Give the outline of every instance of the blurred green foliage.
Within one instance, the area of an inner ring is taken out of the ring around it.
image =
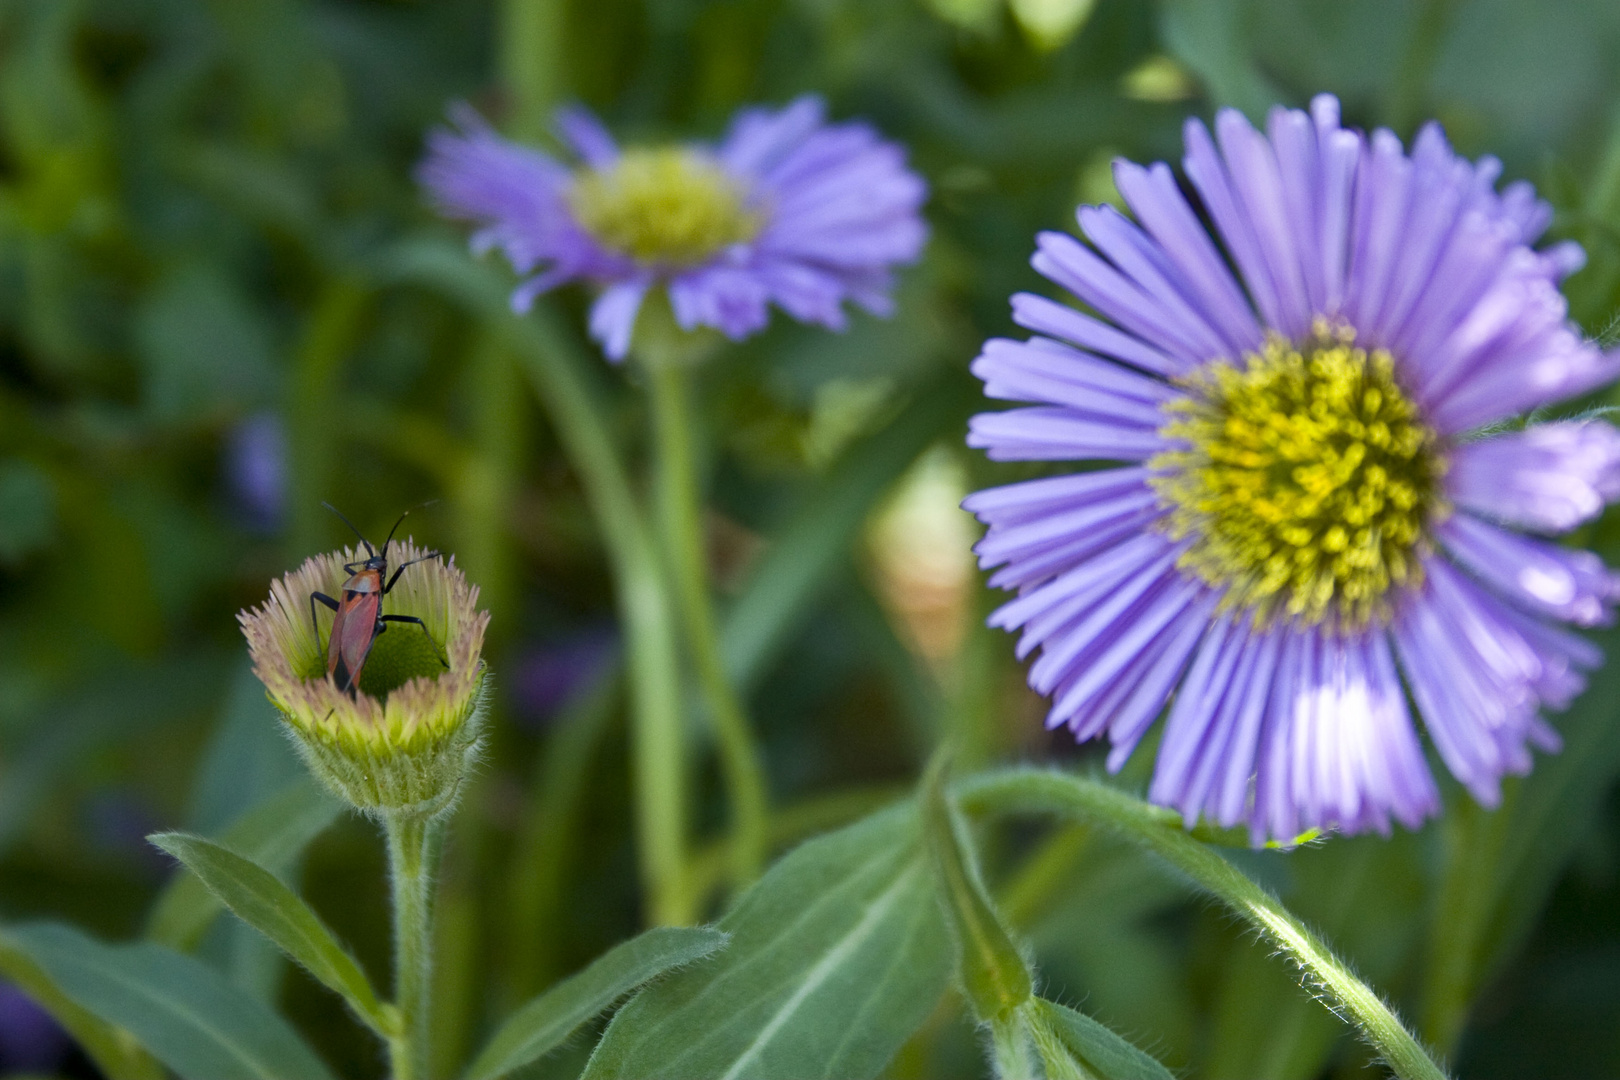
[[[781,846],[853,817],[914,780],[935,742],[953,735],[963,766],[1005,757],[1092,759],[1042,732],[1005,638],[975,627],[990,600],[974,582],[943,611],[964,628],[943,660],[920,649],[870,553],[862,524],[930,444],[963,487],[1029,475],[962,452],[959,435],[978,398],[965,366],[984,337],[1012,333],[1006,295],[1040,285],[1026,264],[1035,230],[1067,227],[1075,202],[1111,199],[1110,158],[1175,159],[1184,116],[1341,94],[1350,122],[1412,130],[1437,115],[1465,153],[1495,152],[1557,205],[1556,232],[1586,244],[1590,265],[1569,283],[1572,313],[1591,334],[1613,337],[1620,296],[1620,7],[1602,0],[1070,0],[8,0],[0,3],[0,918],[61,915],[114,939],[137,933],[170,868],[140,837],[170,825],[216,833],[300,775],[246,667],[233,613],[264,598],[268,579],[348,535],[319,505],[328,499],[370,531],[426,498],[441,501],[409,519],[418,539],[456,553],[493,612],[492,663],[501,689],[490,752],[455,832],[443,883],[438,1045],[448,1062],[483,1040],[496,1017],[638,927],[622,705],[611,665],[612,584],[579,485],[528,389],[523,354],[553,338],[514,336],[500,298],[505,269],[467,264],[458,234],[431,219],[410,176],[424,136],[452,100],[467,99],[515,134],[543,141],[550,107],[580,98],[627,136],[715,136],[737,105],[815,91],[905,143],[932,187],[930,253],[902,279],[899,316],[832,336],[786,322],[716,361],[702,386],[718,575],[731,591],[726,657],[748,690],[768,759]],[[1234,856],[1332,941],[1472,1078],[1620,1076],[1620,675],[1611,668],[1561,724],[1567,743],[1489,815],[1452,790],[1448,816],[1421,832]],[[985,836],[986,880],[1036,954],[1045,996],[1078,1003],[1191,1076],[1282,1079],[1365,1074],[1367,1054],[1241,931],[1142,855],[1073,826]],[[277,998],[340,1076],[381,1075],[354,1023],[240,925],[217,920],[198,953],[251,996]],[[304,858],[304,893],[380,982],[389,966],[379,850],[367,823],[344,818]],[[935,1014],[890,1067],[895,1078],[981,1076],[974,1036],[956,1004]],[[634,374],[594,369],[634,461],[644,453]],[[560,347],[582,349],[582,296],[568,292],[543,307]],[[702,828],[724,820],[715,765],[704,759]],[[1607,519],[1588,538],[1613,561],[1620,535]],[[572,1076],[579,1046],[533,1073]],[[1125,775],[1140,784],[1151,755],[1144,749]]]

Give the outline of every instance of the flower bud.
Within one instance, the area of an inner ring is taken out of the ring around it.
[[[411,562],[382,602],[381,614],[419,618],[422,623],[387,622],[373,640],[353,691],[341,689],[328,671],[328,653],[335,613],[311,597],[314,592],[341,599],[349,575],[344,566],[366,560],[368,553],[348,549],[312,557],[296,570],[271,583],[270,597],[261,607],[238,613],[255,668],[311,770],[335,793],[366,813],[430,818],[450,809],[479,747],[487,668],[480,655],[490,613],[476,609],[478,591],[453,564],[419,550],[409,540],[391,545],[390,572]]]

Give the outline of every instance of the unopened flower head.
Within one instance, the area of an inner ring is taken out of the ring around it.
[[[1414,827],[1440,802],[1407,704],[1415,703],[1441,759],[1483,804],[1496,803],[1501,776],[1530,769],[1530,747],[1557,748],[1558,738],[1538,710],[1567,706],[1601,656],[1589,642],[1556,624],[1608,624],[1620,582],[1594,555],[1529,535],[1568,532],[1620,495],[1620,432],[1592,418],[1503,429],[1504,421],[1613,380],[1620,366],[1570,325],[1557,283],[1583,261],[1576,245],[1533,248],[1551,213],[1522,182],[1496,190],[1499,162],[1456,157],[1436,124],[1422,129],[1408,154],[1393,134],[1343,129],[1335,98],[1321,96],[1307,112],[1274,109],[1264,135],[1233,110],[1187,126],[1185,169],[1204,216],[1194,209],[1167,165],[1116,164],[1115,181],[1135,220],[1108,207],[1082,207],[1077,218],[1089,245],[1065,234],[1041,234],[1033,266],[1089,306],[1087,312],[1027,293],[1013,297],[1014,318],[1038,337],[988,342],[974,366],[989,395],[1034,405],[975,417],[969,441],[997,460],[1093,461],[1091,470],[983,491],[965,502],[990,528],[977,549],[994,585],[1019,591],[991,622],[1021,632],[1020,657],[1040,649],[1029,682],[1053,700],[1048,722],[1085,739],[1107,734],[1116,770],[1169,704],[1150,793],[1157,802],[1283,840],[1313,828],[1388,829],[1392,819]]]
[[[389,545],[390,569],[421,559],[405,569],[382,603],[382,613],[418,618],[423,625],[391,621],[373,641],[354,691],[341,690],[328,673],[327,651],[335,615],[310,599],[313,592],[341,598],[347,565],[368,559],[369,553],[354,548],[316,556],[272,584],[266,603],[239,615],[257,674],[288,726],[311,769],[338,794],[365,811],[433,815],[451,806],[478,746],[486,672],[481,652],[489,614],[476,608],[478,591],[453,564],[418,549],[408,540]]]
[[[917,259],[928,234],[919,212],[927,187],[905,164],[904,150],[863,123],[827,124],[821,100],[807,96],[780,110],[753,108],[739,112],[719,145],[686,144],[622,149],[594,117],[579,107],[558,112],[557,132],[581,162],[576,168],[500,137],[469,107],[454,111],[458,129],[434,132],[419,176],[444,214],[480,224],[475,249],[501,248],[518,272],[529,276],[512,294],[513,309],[525,312],[539,294],[575,279],[602,287],[590,316],[591,333],[613,361],[626,356],[638,314],[651,289],[665,287],[675,322],[686,332],[707,326],[738,340],[764,329],[772,302],[800,321],[842,329],[846,299],[880,316],[891,311],[892,267]]]

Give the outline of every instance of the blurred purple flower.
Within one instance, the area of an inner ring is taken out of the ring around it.
[[[820,99],[806,96],[779,110],[752,108],[738,112],[720,145],[621,149],[591,113],[576,107],[558,111],[557,132],[583,164],[573,169],[536,150],[506,141],[468,106],[453,110],[457,130],[434,131],[419,176],[443,214],[479,223],[474,249],[501,248],[519,274],[530,275],[511,295],[514,311],[526,311],[539,294],[571,280],[586,280],[603,287],[589,317],[591,333],[615,362],[626,355],[637,314],[650,288],[665,286],[676,321],[686,330],[708,325],[737,340],[765,328],[771,302],[801,321],[842,329],[845,299],[881,316],[891,312],[892,266],[917,259],[928,235],[918,210],[926,198],[926,184],[905,166],[905,151],[863,123],[827,124]]]
[[[50,1071],[59,1066],[71,1046],[69,1036],[54,1019],[30,997],[14,985],[0,981],[0,1074],[7,1075]]]
[[[1568,705],[1602,657],[1593,644],[1555,624],[1609,624],[1620,582],[1594,555],[1512,532],[1561,533],[1594,516],[1620,492],[1620,432],[1598,420],[1563,421],[1493,435],[1488,426],[1614,379],[1620,359],[1591,345],[1568,320],[1557,283],[1583,262],[1578,246],[1531,247],[1552,216],[1527,183],[1495,190],[1500,163],[1459,159],[1434,123],[1420,131],[1409,155],[1393,134],[1341,128],[1338,101],[1324,95],[1306,112],[1274,109],[1264,136],[1235,111],[1187,124],[1185,167],[1212,231],[1182,193],[1168,166],[1117,163],[1115,178],[1135,221],[1106,206],[1079,209],[1088,246],[1066,234],[1042,233],[1033,266],[1097,314],[1028,294],[1013,297],[1014,319],[1043,337],[989,341],[974,366],[989,396],[1036,405],[975,417],[968,440],[997,460],[1090,460],[1124,465],[981,491],[964,503],[990,526],[977,549],[994,585],[1019,591],[991,623],[1022,632],[1019,656],[1040,649],[1029,683],[1053,699],[1048,721],[1085,740],[1107,732],[1116,770],[1169,703],[1150,793],[1155,802],[1283,840],[1315,827],[1353,831],[1417,825],[1440,805],[1407,702],[1417,706],[1442,760],[1482,804],[1497,803],[1501,776],[1530,770],[1530,748],[1560,745],[1538,709]]]
[[[263,411],[243,419],[228,434],[225,452],[225,469],[228,488],[235,504],[252,530],[268,533],[277,530],[285,512],[287,475],[287,445],[284,427],[279,415]]]
[[[544,723],[576,696],[594,686],[610,667],[617,655],[618,639],[612,628],[596,628],[532,648],[521,655],[504,681],[518,717],[534,726]]]

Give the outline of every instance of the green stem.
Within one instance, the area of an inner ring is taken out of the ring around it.
[[[428,1080],[429,1005],[432,967],[432,894],[443,829],[442,819],[428,820],[418,816],[396,815],[385,818],[393,908],[395,976],[395,1005],[399,1013],[399,1032],[389,1041],[392,1080]]]
[[[755,879],[763,867],[768,845],[768,796],[764,770],[751,727],[738,694],[725,670],[708,580],[701,515],[702,498],[693,454],[693,429],[688,368],[676,363],[647,364],[658,450],[658,491],[664,547],[698,681],[712,717],[732,809],[732,881],[739,887]]]
[[[685,863],[687,826],[686,757],[682,727],[682,694],[676,626],[656,546],[638,508],[590,374],[602,360],[586,352],[544,303],[525,320],[512,319],[508,303],[510,283],[494,272],[471,262],[458,250],[426,245],[400,248],[389,262],[398,279],[419,281],[469,303],[487,325],[507,335],[579,480],[613,565],[619,610],[625,638],[632,713],[632,764],[638,844],[646,919],[653,924],[681,924],[693,921]]]
[[[1189,836],[1176,822],[1177,816],[1098,782],[1051,771],[1012,769],[980,775],[958,786],[962,808],[979,813],[1055,813],[1101,824],[1158,854],[1247,921],[1299,966],[1334,1011],[1351,1020],[1402,1080],[1445,1080],[1446,1074],[1388,1006],[1281,903],[1210,848]]]
[[[1036,1073],[1031,1052],[1031,1045],[1023,1010],[1016,1010],[1005,1017],[991,1022],[991,1047],[996,1080],[1036,1080]]]
[[[499,9],[498,60],[501,81],[511,100],[511,114],[506,125],[511,134],[525,140],[536,140],[545,134],[551,111],[563,94],[566,85],[567,53],[564,43],[566,12],[563,0],[504,0]]]
[[[472,416],[469,452],[462,454],[448,485],[455,503],[457,560],[471,580],[477,580],[483,605],[493,611],[505,610],[512,592],[509,554],[511,511],[520,481],[525,442],[525,407],[522,376],[508,343],[503,337],[485,330],[469,350],[466,376]],[[488,640],[498,644],[505,631],[492,624]]]
[[[641,516],[600,407],[580,370],[588,360],[537,314],[513,330],[519,354],[581,483],[614,565],[619,609],[625,632],[632,705],[632,766],[646,918],[653,924],[686,924],[695,919],[686,885],[687,769],[681,714],[682,697],[675,622],[655,545]]]

